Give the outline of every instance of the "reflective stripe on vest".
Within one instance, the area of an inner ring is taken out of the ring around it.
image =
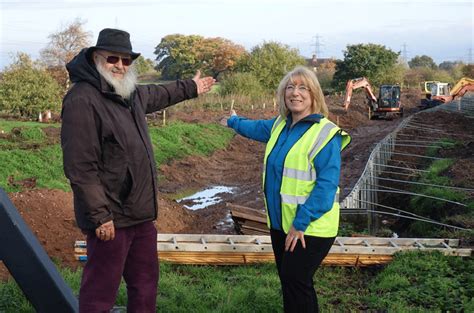
[[[310,196],[295,196],[284,194],[280,194],[281,196],[282,202],[289,204],[297,205],[300,204],[304,204],[308,198]],[[339,202],[339,190],[338,190],[335,195],[334,202]]]
[[[292,224],[296,215],[297,205],[305,203],[316,184],[316,171],[314,167],[314,159],[324,146],[339,132],[342,136],[342,141],[341,150],[345,148],[350,142],[350,136],[324,117],[319,123],[316,123],[307,130],[299,140],[295,143],[286,156],[282,175],[282,181],[280,189],[282,216],[282,226],[285,233],[287,233]],[[325,237],[331,237],[336,236],[339,222],[339,188],[337,188],[332,209],[318,219],[310,223],[305,232],[306,235]],[[266,167],[266,162],[269,155],[276,143],[280,134],[286,125],[286,121],[279,116],[275,121],[272,129],[271,136],[267,144],[264,161],[264,170]],[[267,217],[268,227],[270,227],[270,222],[268,214]],[[263,183],[265,183],[265,172],[263,172]]]

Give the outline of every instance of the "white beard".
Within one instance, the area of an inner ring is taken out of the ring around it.
[[[129,99],[132,92],[136,89],[137,79],[137,75],[135,67],[131,65],[126,72],[121,80],[113,76],[113,74],[104,67],[101,63],[97,63],[96,67],[101,76],[103,76],[106,81],[113,87],[115,93],[119,95],[125,99]]]

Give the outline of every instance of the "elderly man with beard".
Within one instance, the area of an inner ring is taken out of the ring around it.
[[[70,182],[74,197],[74,206],[77,225],[87,236],[87,262],[84,268],[79,297],[80,313],[109,312],[113,307],[122,275],[127,285],[128,303],[126,312],[155,312],[158,278],[159,274],[156,239],[157,232],[153,222],[157,217],[157,176],[152,146],[146,122],[145,114],[162,109],[210,90],[215,81],[210,77],[201,78],[199,71],[193,79],[181,80],[165,85],[137,85],[137,76],[132,62],[141,54],[133,52],[128,32],[116,29],[105,29],[100,32],[96,46],[84,49],[66,66],[73,84],[63,101],[61,140],[65,173]]]

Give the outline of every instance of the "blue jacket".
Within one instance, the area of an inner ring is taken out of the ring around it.
[[[296,230],[304,232],[311,221],[316,220],[332,208],[339,181],[341,162],[340,156],[342,137],[338,134],[318,153],[314,160],[317,179],[317,184],[304,205],[298,205],[297,212],[293,225]],[[285,128],[280,135],[274,147],[267,160],[265,190],[268,212],[272,229],[282,230],[282,219],[280,193],[283,169],[285,158],[289,150],[314,123],[318,123],[324,116],[317,114],[311,114],[291,127],[291,114],[288,118]],[[275,119],[267,120],[249,120],[242,117],[232,116],[227,120],[227,125],[232,128],[239,134],[247,138],[262,142],[268,142]]]

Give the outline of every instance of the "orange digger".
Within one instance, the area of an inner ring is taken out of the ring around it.
[[[353,90],[360,88],[364,88],[367,96],[367,103],[369,108],[368,113],[369,119],[380,118],[387,118],[394,115],[403,116],[403,108],[400,99],[401,91],[399,85],[381,85],[379,89],[379,97],[377,98],[373,92],[370,83],[366,77],[357,78],[349,80],[346,85],[346,91],[344,101],[344,106],[346,110],[348,110],[350,103]]]

